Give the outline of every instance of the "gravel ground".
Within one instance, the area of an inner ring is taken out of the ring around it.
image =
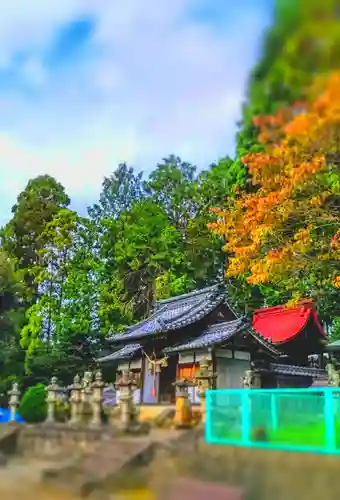
[[[35,460],[14,459],[6,466],[0,468],[0,496],[1,500],[13,500],[14,498],[22,500],[76,500],[76,498],[65,494],[65,492],[58,492],[41,485],[40,480],[41,471],[46,467],[46,462]]]

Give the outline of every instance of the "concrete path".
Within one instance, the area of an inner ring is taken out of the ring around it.
[[[241,489],[224,485],[202,481],[190,478],[181,478],[176,480],[175,480],[169,491],[164,494],[164,498],[159,498],[159,500],[187,500],[190,498],[197,500],[245,500]]]

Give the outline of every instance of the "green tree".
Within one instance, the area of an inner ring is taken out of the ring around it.
[[[57,370],[61,379],[69,378],[66,374],[74,375],[77,368],[83,368],[92,361],[94,354],[99,347],[100,339],[97,335],[99,331],[98,318],[96,312],[98,303],[97,282],[97,267],[98,262],[92,249],[96,235],[90,222],[69,209],[64,209],[59,211],[52,221],[47,225],[41,236],[45,243],[44,247],[39,250],[39,264],[32,268],[32,273],[39,288],[39,299],[27,312],[27,323],[21,331],[21,344],[26,352],[26,366],[28,372],[44,377],[46,372],[45,367],[55,366],[67,359],[67,374],[62,366]]]
[[[162,207],[174,227],[185,236],[186,231],[190,218],[195,217],[197,211],[196,204],[195,195],[197,187],[196,184],[196,167],[188,163],[183,161],[178,157],[171,155],[162,161],[164,162],[157,165],[155,170],[151,172],[149,177],[144,186],[146,192],[155,203]]]
[[[25,311],[22,302],[22,278],[21,273],[15,270],[15,266],[13,262],[3,250],[0,250],[0,393],[6,394],[13,380],[16,379],[20,380],[24,372],[24,356],[19,344],[20,336],[20,330]]]
[[[98,312],[102,332],[106,331],[113,326],[118,330],[147,314],[154,298],[166,297],[186,292],[215,282],[223,276],[225,258],[222,251],[223,241],[209,231],[207,225],[213,219],[209,209],[214,204],[221,205],[236,185],[243,184],[244,170],[230,158],[223,158],[203,172],[197,174],[196,167],[171,154],[158,164],[143,183],[141,175],[136,175],[133,170],[120,166],[116,173],[104,182],[99,204],[88,211],[98,230],[98,244],[94,250],[102,264],[97,274],[100,297]],[[117,178],[124,179],[124,190],[120,189]],[[135,202],[131,203],[136,192]],[[124,193],[128,193],[127,201]]]
[[[183,268],[184,256],[182,249],[181,235],[171,223],[163,209],[151,200],[144,200],[133,205],[130,211],[122,212],[117,221],[109,220],[107,230],[102,242],[102,249],[107,251],[103,256],[107,264],[106,275],[108,279],[107,287],[113,294],[118,293],[120,299],[113,300],[113,305],[118,300],[127,305],[125,313],[125,318],[138,319],[149,313],[151,305],[155,297],[157,279],[159,286],[163,281],[163,291],[166,284],[171,291],[185,281],[185,277],[181,273]],[[118,282],[120,286],[114,286]]]
[[[25,280],[28,286],[28,291],[35,296],[36,289],[29,271],[31,268],[39,263],[39,250],[44,247],[45,242],[41,236],[47,225],[53,218],[57,214],[59,210],[69,205],[70,201],[62,185],[53,178],[47,175],[43,175],[29,181],[26,187],[20,194],[17,199],[17,203],[12,208],[13,217],[3,229],[1,236],[1,243],[2,247],[10,256],[16,260],[18,268],[26,271]]]
[[[112,218],[116,219],[122,211],[129,210],[136,201],[140,200],[143,196],[143,172],[135,173],[132,167],[128,167],[125,163],[119,165],[110,177],[104,178],[100,195],[99,202],[88,208],[89,214],[92,220],[100,221],[106,218]]]
[[[212,283],[221,277],[224,259],[222,249],[223,241],[215,236],[208,230],[207,226],[211,219],[209,208],[215,203],[219,205],[226,197],[237,180],[233,171],[234,163],[230,158],[221,159],[217,165],[212,165],[208,170],[198,174],[195,166],[183,161],[179,158],[171,155],[155,168],[145,183],[145,190],[153,201],[162,207],[170,222],[181,235],[181,245],[185,258],[186,291]]]
[[[340,316],[336,316],[333,321],[329,339],[329,343],[331,343],[340,340]]]

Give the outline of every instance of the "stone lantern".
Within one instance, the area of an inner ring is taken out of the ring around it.
[[[82,385],[81,394],[81,399],[80,410],[81,418],[83,422],[87,423],[91,417],[92,411],[92,385],[93,377],[92,372],[86,371],[81,381],[81,387]]]
[[[8,394],[9,394],[10,398],[9,397],[10,418],[10,422],[15,422],[16,413],[19,405],[19,400],[21,392],[20,392],[18,383],[14,382],[11,389]]]
[[[261,373],[268,370],[267,365],[262,362],[260,364],[257,360],[256,364],[255,361],[251,363],[250,369],[244,371],[244,375],[241,379],[242,386],[246,389],[257,389],[261,388],[262,384],[261,377]]]
[[[91,371],[86,371],[81,382],[82,388],[82,402],[85,403],[91,403],[92,387],[93,375]]]
[[[101,423],[101,415],[103,399],[103,393],[105,384],[102,378],[102,371],[97,371],[95,375],[95,381],[91,384],[92,392],[92,416],[91,425],[95,426],[99,426]]]
[[[335,364],[334,362],[330,362],[326,365],[326,369],[328,377],[328,386],[333,387],[339,387],[340,385],[340,372],[338,368]]]
[[[173,384],[176,389],[176,408],[174,422],[175,427],[180,428],[184,428],[190,426],[192,418],[192,413],[191,404],[189,398],[188,388],[192,385],[185,379],[177,379]]]
[[[199,369],[195,376],[195,382],[199,390],[199,394],[201,409],[201,419],[202,423],[205,423],[206,411],[206,391],[213,388],[217,377],[217,374],[212,371],[211,362],[206,359],[201,359]]]
[[[47,414],[46,423],[54,423],[55,421],[55,408],[58,397],[58,395],[61,391],[61,387],[59,386],[57,377],[53,376],[50,383],[47,387],[47,400],[46,398],[47,406]]]
[[[127,429],[134,419],[135,415],[133,400],[133,392],[136,387],[136,382],[131,372],[124,370],[121,377],[116,381],[115,386],[120,392],[120,409],[121,423],[123,428]]]
[[[246,389],[254,388],[253,387],[255,378],[253,370],[247,370],[244,372],[244,376],[241,379],[243,387]]]
[[[73,384],[70,386],[71,392],[71,396],[70,400],[71,404],[71,417],[70,424],[75,425],[79,424],[80,422],[80,415],[81,393],[81,389],[82,389],[80,376],[77,374],[74,378]]]

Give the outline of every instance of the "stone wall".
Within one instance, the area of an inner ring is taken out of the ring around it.
[[[18,440],[20,433],[19,427],[14,424],[7,425],[3,423],[0,430],[0,456],[7,456],[16,453]]]
[[[17,449],[18,454],[33,456],[50,456],[55,458],[59,455],[65,456],[69,453],[73,455],[87,451],[91,451],[101,440],[107,444],[114,436],[114,430],[108,426],[101,428],[80,427],[74,428],[61,424],[50,425],[42,424],[40,425],[23,425],[18,438]]]
[[[233,486],[240,487],[244,492],[244,500],[319,500],[323,498],[330,500],[338,500],[340,489],[340,456],[317,455],[313,454],[272,451],[237,447],[207,445],[202,436],[191,432],[186,439],[180,439],[174,448],[161,451],[162,456],[156,457],[151,474],[157,481],[157,491],[168,488],[177,477],[192,477],[213,482],[219,482]]]

